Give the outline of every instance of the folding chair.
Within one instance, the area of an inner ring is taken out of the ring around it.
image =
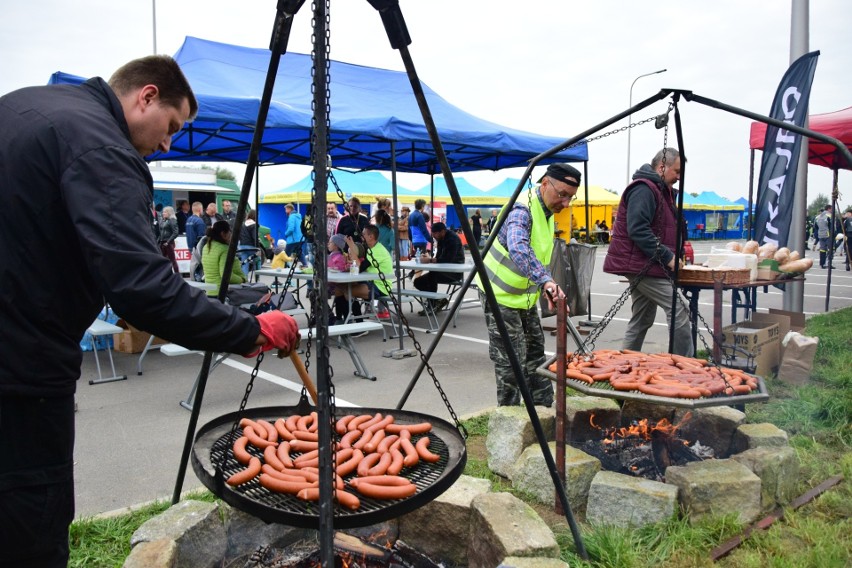
[[[103,377],[99,360],[97,343],[95,337],[112,335],[124,332],[124,329],[101,319],[97,319],[86,329],[90,335],[98,373],[98,378],[89,381],[90,385],[105,383],[127,379],[126,375],[118,376],[114,366],[114,362],[111,349],[107,348],[112,374],[110,377]]]

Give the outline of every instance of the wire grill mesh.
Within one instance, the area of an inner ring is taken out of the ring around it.
[[[261,418],[271,421],[297,413],[295,407],[247,409],[238,419],[236,413],[222,416],[202,427],[196,436],[192,454],[193,469],[208,489],[233,506],[269,522],[277,522],[315,529],[319,523],[319,504],[302,500],[295,496],[273,492],[261,486],[257,478],[234,488],[223,481],[246,466],[236,461],[231,449],[235,440],[241,436],[242,431],[239,427],[232,433],[232,426],[240,417]],[[424,435],[412,435],[412,444],[424,436],[430,437],[429,450],[441,457],[438,462],[430,463],[421,461],[415,468],[405,468],[401,474],[417,486],[417,492],[411,497],[394,500],[379,500],[365,497],[347,486],[346,490],[358,496],[361,502],[360,509],[353,511],[335,504],[335,527],[348,528],[373,524],[411,511],[427,503],[442,493],[459,477],[466,463],[466,452],[463,438],[451,424],[434,417],[409,411],[360,408],[358,414],[374,414],[378,412],[393,414],[396,423],[413,424],[429,421],[433,426],[432,431]],[[262,451],[249,444],[248,452],[262,459]],[[354,473],[343,478],[346,482],[358,475]],[[291,452],[291,457],[297,457],[300,452]],[[223,465],[219,472],[215,467],[219,464]]]

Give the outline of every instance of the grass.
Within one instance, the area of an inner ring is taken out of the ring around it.
[[[96,568],[121,567],[130,552],[130,540],[132,535],[144,522],[168,509],[171,504],[167,501],[158,501],[143,506],[126,514],[103,518],[87,518],[73,522],[69,531],[69,540],[71,552],[68,567],[73,568]],[[212,501],[216,498],[209,492],[193,492],[189,497],[196,500]]]
[[[765,531],[757,531],[736,550],[716,564],[724,568],[832,568],[852,565],[852,490],[848,481],[852,475],[852,312],[852,308],[812,317],[808,322],[805,334],[820,338],[811,379],[805,386],[792,387],[769,376],[767,387],[772,396],[767,403],[746,407],[747,422],[770,422],[789,433],[791,445],[799,455],[800,469],[797,496],[834,475],[843,474],[845,481],[798,511],[787,511],[784,519]],[[583,541],[590,558],[588,562],[578,558],[566,521],[551,510],[530,502],[553,529],[562,551],[562,559],[574,567],[614,568],[681,567],[712,566],[708,553],[719,544],[741,532],[743,528],[732,516],[709,519],[694,524],[682,519],[634,530],[609,527],[593,527],[579,520]],[[143,523],[168,508],[168,502],[157,502],[118,517],[83,519],[73,523],[70,530],[71,558],[68,566],[84,568],[120,567],[130,552],[130,536]],[[489,480],[494,491],[509,491],[528,502],[529,497],[512,489],[510,484],[487,468],[485,445],[489,415],[484,414],[463,422],[470,436],[468,440],[468,459],[465,474]],[[209,492],[192,494],[194,499],[215,500]]]
[[[800,462],[797,496],[834,475],[842,474],[847,481],[852,475],[852,308],[810,318],[805,333],[820,338],[811,379],[805,386],[789,386],[772,377],[767,378],[767,387],[772,396],[768,403],[751,405],[745,409],[749,423],[770,422],[787,431]],[[613,527],[592,527],[579,518],[581,535],[590,560],[585,562],[576,553],[573,538],[564,519],[555,516],[551,509],[530,502],[553,529],[562,550],[562,559],[573,567],[642,568],[652,565],[671,567],[711,566],[710,551],[726,540],[741,533],[743,528],[733,516],[714,518],[691,524],[684,519],[673,519],[665,523],[633,530]],[[784,519],[765,531],[757,531],[736,550],[715,564],[722,567],[752,568],[844,567],[852,564],[852,489],[846,480],[813,502],[796,511],[786,511]],[[466,424],[469,430],[478,432],[468,440],[469,456],[465,473],[491,480],[493,490],[512,491],[506,482],[488,470],[485,460],[470,455],[477,446],[476,436],[485,435],[480,417],[476,426]]]

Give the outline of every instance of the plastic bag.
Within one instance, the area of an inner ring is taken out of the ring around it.
[[[554,240],[554,247],[549,269],[554,280],[566,294],[570,316],[581,316],[589,313],[588,301],[595,261],[596,246],[577,243],[566,244],[561,238]],[[540,302],[542,317],[549,317],[556,314],[555,309],[550,309],[546,298],[542,295]]]

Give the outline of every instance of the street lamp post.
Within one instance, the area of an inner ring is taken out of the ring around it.
[[[630,161],[631,137],[631,130],[633,129],[628,128],[627,149],[626,181],[625,186],[630,184],[631,174]],[[635,78],[631,84],[629,95],[629,108],[632,107],[632,91],[635,84],[639,79],[645,77],[666,72],[668,69],[662,69],[660,70],[640,75]],[[631,123],[632,119],[632,115],[628,115],[628,127]]]

